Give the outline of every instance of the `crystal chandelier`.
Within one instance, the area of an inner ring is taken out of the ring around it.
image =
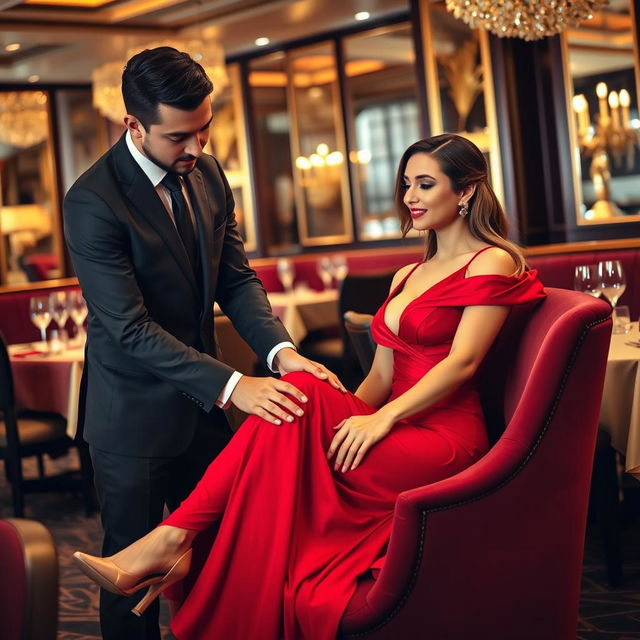
[[[48,138],[48,124],[47,95],[41,91],[22,91],[18,92],[0,92],[0,142],[19,148],[27,148],[38,144]]]
[[[162,46],[170,46],[187,53],[196,61],[201,64],[214,86],[216,95],[229,84],[225,63],[223,47],[215,41],[196,39],[189,40],[166,40],[147,44],[127,51],[127,59],[145,49],[150,49]],[[118,124],[122,124],[126,112],[121,92],[121,77],[126,61],[108,62],[92,71],[93,94],[93,104],[103,116]]]
[[[566,29],[592,17],[592,12],[607,4],[609,0],[506,0],[499,2],[487,0],[446,0],[447,10],[457,18],[461,19],[473,29],[482,28],[500,37],[516,37],[529,41],[555,35]]]

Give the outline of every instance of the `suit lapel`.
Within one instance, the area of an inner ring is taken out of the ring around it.
[[[150,181],[132,157],[128,150],[123,136],[114,148],[114,157],[120,181],[125,183],[124,192],[135,208],[147,222],[150,227],[160,235],[197,296],[200,295],[194,275],[190,265],[188,256],[175,227],[161,200]]]
[[[199,253],[203,278],[203,312],[211,297],[211,273],[209,267],[213,253],[213,224],[211,216],[211,208],[201,172],[197,167],[185,177],[198,228]]]

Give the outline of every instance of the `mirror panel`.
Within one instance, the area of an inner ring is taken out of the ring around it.
[[[290,133],[290,121],[287,102],[287,73],[286,56],[282,51],[270,55],[252,59],[248,64],[248,77],[250,104],[249,114],[252,120],[254,177],[261,224],[261,232],[267,255],[275,255],[295,252],[299,247],[298,232],[293,184]]]
[[[576,28],[567,30],[564,41],[567,88],[567,104],[573,153],[577,217],[578,224],[600,224],[640,220],[640,121],[638,111],[638,51],[634,36],[633,4],[628,0],[614,0]]]
[[[319,245],[349,242],[353,239],[348,175],[345,162],[346,152],[334,44],[329,42],[290,51],[288,55],[288,99],[292,123],[292,155],[294,159],[294,186],[296,199],[299,234],[302,245]]]
[[[490,182],[499,199],[504,202],[501,160],[488,34],[482,29],[471,30],[463,21],[457,19],[447,10],[445,0],[420,0],[425,60],[425,73],[428,85],[429,113],[432,135],[444,132],[456,133],[469,139],[484,153],[489,169]]]
[[[354,175],[354,195],[359,238],[365,240],[400,237],[400,225],[394,203],[394,191],[397,168],[401,155],[408,146],[420,138],[422,129],[418,104],[415,52],[411,26],[405,23],[346,37],[344,41],[345,76],[352,146],[349,150],[348,159]]]
[[[256,238],[252,188],[249,170],[247,141],[245,120],[243,112],[243,99],[241,78],[238,64],[232,64],[227,69],[230,81],[222,90],[213,92],[213,119],[210,129],[209,141],[203,150],[215,156],[222,166],[231,187],[235,203],[235,212],[239,231],[244,242],[246,251],[254,251],[256,247]]]
[[[46,92],[34,90],[0,92],[0,235],[2,243],[0,274],[3,284],[12,284],[61,277],[63,265],[62,241],[59,219],[58,197],[52,149],[50,118],[50,95]]]
[[[60,89],[55,92],[57,123],[57,129],[60,151],[59,156],[63,190],[65,194],[78,177],[92,165],[109,148],[107,122],[93,105],[91,89]]]

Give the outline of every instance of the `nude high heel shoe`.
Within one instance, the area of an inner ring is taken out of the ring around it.
[[[149,587],[148,591],[143,598],[131,611],[139,617],[148,607],[165,589],[184,578],[187,574],[190,567],[192,552],[191,547],[178,558],[171,568],[165,573],[156,573],[140,576],[132,574],[120,568],[110,560],[85,554],[81,552],[74,552],[73,557],[80,570],[106,590],[112,593],[124,596],[130,596],[145,587]]]

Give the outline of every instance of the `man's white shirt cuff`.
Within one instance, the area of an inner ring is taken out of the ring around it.
[[[223,409],[228,409],[230,402],[230,397],[237,385],[243,374],[237,371],[234,371],[220,393],[215,403],[219,407]]]
[[[223,409],[228,409],[230,402],[230,398],[243,374],[237,371],[234,371],[220,393],[215,403],[219,407]],[[284,348],[291,348],[297,350],[294,344],[290,342],[283,342],[276,345],[269,353],[267,357],[267,364],[270,370],[275,373],[279,372],[273,367],[273,361],[278,352]]]
[[[297,351],[296,347],[293,343],[286,341],[288,342],[282,342],[273,347],[267,356],[267,364],[270,370],[275,373],[278,373],[278,371],[273,365],[273,361],[278,352],[284,348],[291,348]]]

